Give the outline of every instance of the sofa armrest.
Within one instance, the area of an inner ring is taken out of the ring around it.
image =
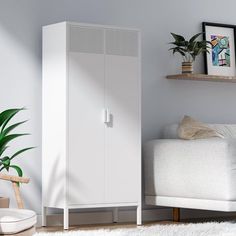
[[[175,139],[160,139],[148,141],[144,146],[143,155],[144,153],[144,167],[145,189],[145,194],[151,196],[164,196],[185,197],[222,200],[236,200],[236,139],[226,139],[212,138],[210,139],[187,140]]]

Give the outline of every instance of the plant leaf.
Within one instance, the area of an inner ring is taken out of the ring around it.
[[[0,152],[0,155],[1,157],[4,152],[9,146],[5,146],[5,148],[4,146]]]
[[[25,121],[19,122],[10,126],[4,130],[2,130],[1,135],[4,136],[6,135],[18,126],[28,121],[26,119]]]
[[[14,165],[10,165],[9,167],[15,169],[17,172],[19,177],[22,177],[23,176],[23,172],[21,168],[18,166]]]
[[[174,51],[180,51],[184,53],[188,51],[184,48],[180,47],[172,47],[174,48],[170,48],[169,50],[174,50],[172,51],[176,50]]]
[[[185,38],[183,36],[175,34],[176,33],[171,33],[171,34],[176,41],[178,42],[185,41]]]
[[[174,50],[173,49],[173,54],[175,54],[177,52],[181,54],[183,56],[185,56],[185,53],[182,51],[178,49]]]
[[[5,157],[1,159],[2,164],[3,166],[3,170],[5,168],[8,172],[11,161],[9,157],[7,156],[5,156]]]
[[[198,46],[198,42],[194,41],[192,42],[190,42],[188,46],[188,50],[190,51],[194,51],[194,49]]]
[[[175,41],[176,42],[172,42],[168,43],[171,44],[181,47],[186,47],[186,46],[188,42],[187,41],[183,41],[179,42]]]
[[[182,50],[182,48],[180,47],[173,47],[169,49],[169,51],[172,50]]]
[[[6,156],[1,159],[1,160],[3,164],[8,165],[10,164],[10,158],[7,156]]]
[[[29,148],[25,148],[16,152],[15,154],[10,157],[10,161],[11,160],[20,154],[28,150],[35,148],[36,147],[27,147]]]
[[[9,121],[20,111],[26,109],[24,108],[18,108],[14,109],[9,109],[4,111],[0,113],[0,128],[2,125],[2,130],[3,130]]]
[[[22,136],[29,135],[28,133],[24,133],[22,134],[12,134],[5,136],[1,138],[0,139],[0,151],[1,153],[3,148],[4,149],[8,142],[9,142],[18,137]]]
[[[188,41],[191,43],[195,41],[199,36],[203,34],[202,32],[200,33],[195,34],[197,35],[192,36],[190,40]]]

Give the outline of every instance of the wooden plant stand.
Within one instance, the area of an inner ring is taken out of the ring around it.
[[[24,207],[24,205],[22,197],[20,193],[20,189],[18,185],[18,183],[29,183],[30,179],[28,178],[15,176],[3,174],[0,174],[0,179],[3,180],[9,181],[13,183],[12,184],[14,191],[16,199],[17,205],[19,209],[23,209]]]

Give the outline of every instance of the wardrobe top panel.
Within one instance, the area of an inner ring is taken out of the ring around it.
[[[140,32],[140,29],[136,28],[126,27],[120,27],[112,25],[105,25],[97,24],[83,23],[73,22],[66,21],[62,22],[54,23],[52,24],[43,26],[43,28],[46,27],[48,27],[59,24],[65,24],[77,26],[92,27],[100,28],[113,29],[118,29],[129,30],[136,31]]]

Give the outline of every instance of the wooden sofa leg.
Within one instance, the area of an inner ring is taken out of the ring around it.
[[[180,208],[173,208],[173,221],[175,222],[179,222],[180,220]]]

